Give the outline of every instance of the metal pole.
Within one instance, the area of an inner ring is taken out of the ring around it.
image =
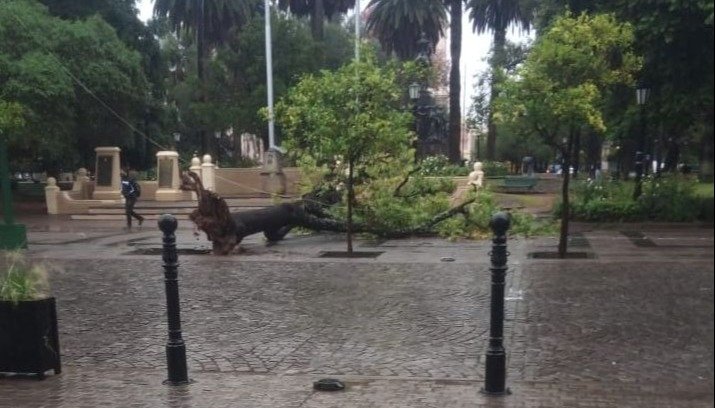
[[[272,51],[272,34],[271,25],[270,0],[264,0],[265,34],[266,69],[267,83],[268,122],[269,142],[269,149],[275,148],[275,135],[274,112],[273,89]]]
[[[361,9],[360,0],[356,0],[355,5],[355,61],[358,62],[360,61],[360,15]]]
[[[494,235],[491,256],[491,306],[489,346],[486,353],[485,376],[485,382],[481,392],[490,395],[506,395],[510,393],[506,386],[506,355],[503,343],[504,301],[505,277],[507,270],[507,243],[506,233],[510,226],[510,217],[508,213],[500,212],[493,215],[490,225]]]
[[[643,152],[644,148],[645,128],[645,119],[644,106],[645,105],[641,104],[640,111],[640,118],[641,126],[640,133],[638,139],[638,143],[636,155],[635,160],[635,172],[636,170],[635,185],[633,199],[636,200],[642,195],[642,187],[643,165],[644,154]]]
[[[187,368],[185,343],[182,337],[180,318],[180,310],[178,280],[178,258],[176,248],[175,230],[178,224],[176,218],[169,214],[164,214],[159,219],[158,224],[163,234],[163,248],[162,255],[165,278],[165,287],[167,307],[168,331],[168,339],[166,347],[168,378],[164,383],[171,385],[181,385],[189,383]]]

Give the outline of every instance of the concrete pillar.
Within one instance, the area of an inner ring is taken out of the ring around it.
[[[189,171],[194,173],[199,176],[203,183],[202,174],[202,168],[200,159],[199,159],[195,154],[191,160],[191,164],[189,170]],[[197,200],[197,196],[195,192],[192,192],[191,195],[192,200]]]
[[[609,158],[611,151],[612,143],[609,141],[604,141],[602,145],[601,156],[601,166],[600,171],[602,177],[607,177],[609,170]]]
[[[57,185],[57,180],[53,177],[49,177],[47,180],[47,184],[45,188],[45,194],[47,210],[48,214],[59,214],[59,207],[58,203],[59,199],[60,189]]]
[[[72,192],[77,194],[78,199],[91,199],[91,193],[89,187],[90,178],[88,176],[88,172],[86,168],[78,168],[75,179],[72,188]]]
[[[121,149],[117,147],[95,147],[96,156],[95,185],[93,195],[93,199],[118,200],[122,198],[121,193],[120,162],[120,153]]]
[[[178,160],[179,154],[175,151],[160,151],[156,153],[157,161],[157,171],[158,187],[155,194],[155,201],[180,201],[184,196],[183,192],[179,189],[180,184]]]
[[[261,172],[262,186],[262,190],[272,195],[275,194],[285,194],[287,184],[285,175],[282,170],[282,156],[279,150],[275,149],[270,149],[265,152],[263,171]]]
[[[201,174],[202,170],[201,161],[195,154],[191,160],[191,163],[189,168],[189,172],[190,171],[196,174],[200,177],[203,175]]]
[[[207,154],[203,156],[203,162],[201,165],[201,176],[203,185],[206,190],[215,191],[215,167],[213,163],[210,155]]]

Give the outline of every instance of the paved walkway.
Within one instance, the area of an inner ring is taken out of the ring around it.
[[[555,250],[555,239],[511,239],[506,301],[505,343],[508,354],[508,384],[513,394],[502,398],[481,396],[488,331],[489,297],[488,242],[449,242],[437,239],[360,241],[357,250],[383,252],[376,259],[321,259],[321,252],[344,249],[341,235],[292,235],[276,245],[266,246],[259,234],[244,241],[242,253],[233,256],[181,255],[180,278],[183,326],[192,385],[177,387],[164,386],[166,326],[161,261],[156,253],[161,239],[155,227],[131,234],[119,233],[120,223],[103,225],[27,219],[32,253],[58,267],[52,274],[53,289],[58,302],[64,373],[39,381],[16,377],[0,378],[0,407],[351,407],[713,407],[713,229],[694,226],[630,225],[600,229],[576,224],[571,250],[590,253],[593,258],[567,261],[531,259],[529,253]],[[183,253],[200,253],[209,247],[205,239],[194,237],[190,225],[181,225],[177,237]],[[312,381],[333,376],[347,381],[347,391],[334,393],[313,392]]]

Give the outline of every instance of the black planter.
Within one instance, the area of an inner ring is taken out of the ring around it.
[[[48,298],[39,300],[14,302],[6,301],[0,301],[0,372],[31,374],[36,374],[40,379],[44,378],[44,372],[52,368],[55,374],[59,374],[61,370],[58,335],[55,298]]]

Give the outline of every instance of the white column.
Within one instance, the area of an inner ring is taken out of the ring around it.
[[[60,189],[57,185],[56,179],[50,176],[47,180],[47,184],[45,190],[46,203],[48,214],[59,214],[58,196],[60,193]]]
[[[191,164],[189,170],[189,171],[194,173],[199,176],[199,177],[203,182],[202,172],[202,168],[200,159],[195,155],[194,156],[191,160]],[[195,192],[191,193],[192,200],[197,200],[197,196]]]
[[[201,164],[201,168],[202,182],[206,190],[215,191],[215,167],[213,163],[210,155],[207,154],[203,156],[203,163]]]

